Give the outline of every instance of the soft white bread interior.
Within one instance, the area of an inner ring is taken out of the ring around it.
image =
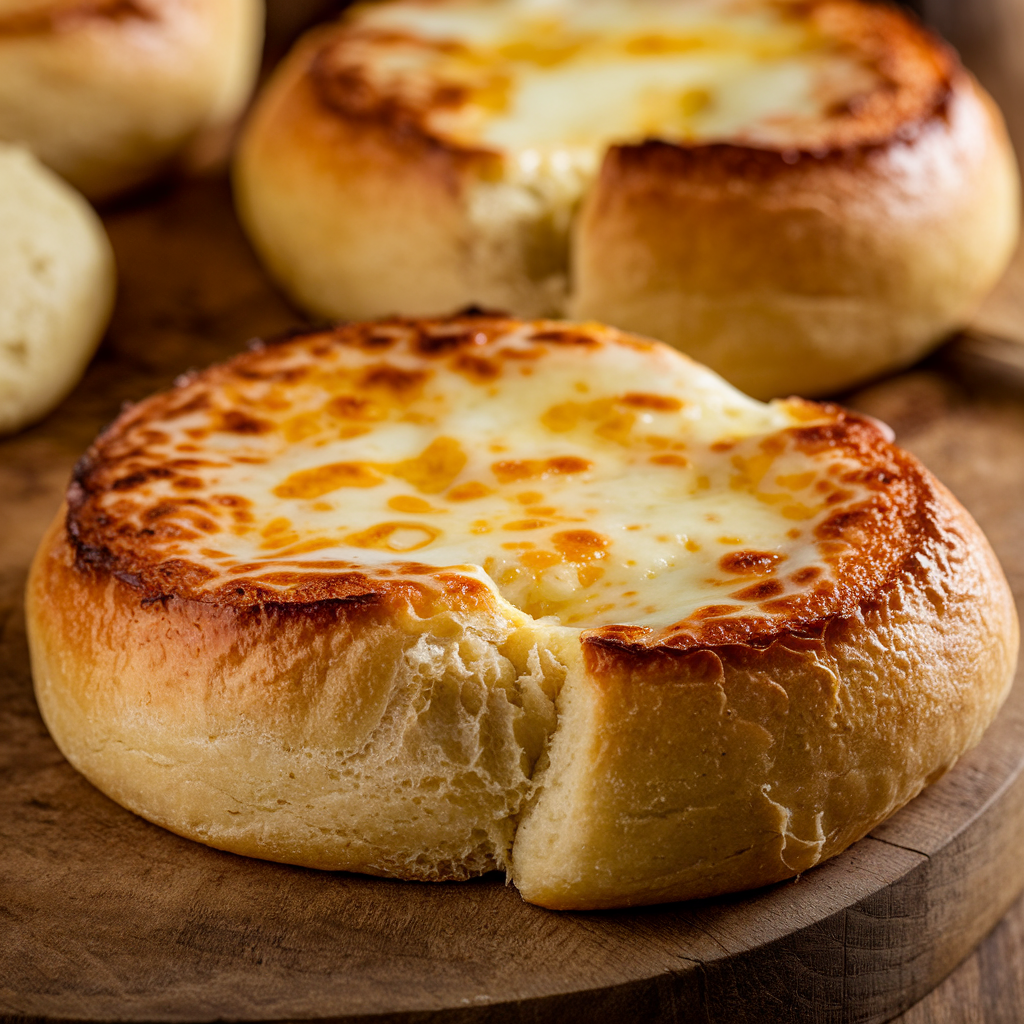
[[[834,407],[793,400],[762,406],[672,349],[600,326],[467,315],[453,320],[353,324],[253,350],[128,409],[86,454],[31,570],[26,608],[39,708],[63,753],[105,793],[156,823],[225,850],[306,865],[406,878],[452,879],[505,868],[528,900],[553,908],[612,907],[714,895],[780,881],[838,853],[948,769],[993,718],[1009,687],[1019,642],[1013,600],[989,546],[967,513],[912,457],[894,447],[877,425]]]
[[[88,202],[22,148],[0,143],[0,434],[15,431],[48,413],[77,383],[107,326],[113,303],[116,277],[113,254],[102,224]]]
[[[201,148],[235,121],[249,96],[259,64],[264,13],[258,0],[0,0],[0,139],[26,144],[39,158],[93,200],[103,199],[139,184],[168,167],[190,147]]]
[[[433,314],[474,305],[529,316],[592,318],[665,340],[705,363],[754,396],[828,393],[911,362],[967,318],[1007,265],[1018,233],[1017,169],[999,112],[949,49],[893,8],[850,0],[785,3],[718,0],[707,4],[562,0],[539,8],[525,0],[400,0],[356,7],[339,24],[320,28],[301,40],[262,92],[244,131],[234,171],[239,214],[266,265],[300,306],[332,318]]]

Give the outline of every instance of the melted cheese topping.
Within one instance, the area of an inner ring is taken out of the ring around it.
[[[514,156],[527,172],[544,161],[589,172],[608,145],[657,138],[673,142],[720,141],[775,147],[813,146],[820,141],[830,115],[883,86],[884,78],[870,57],[826,34],[813,16],[783,4],[734,0],[637,0],[498,0],[438,3],[425,0],[400,0],[358,8],[336,60],[389,100],[420,111],[430,133],[463,147],[481,147]]]
[[[386,577],[419,566],[450,568],[483,582],[527,614],[582,628],[617,623],[662,628],[709,607],[717,617],[749,614],[791,595],[830,585],[830,554],[846,542],[816,540],[815,530],[827,517],[864,499],[865,489],[845,481],[860,466],[839,447],[814,454],[794,443],[791,428],[835,419],[825,408],[802,402],[760,404],[676,351],[601,327],[468,318],[449,322],[361,324],[250,353],[131,410],[97,445],[84,484],[92,523],[137,559],[187,569],[200,595],[245,580],[285,593],[303,573],[358,570]]]

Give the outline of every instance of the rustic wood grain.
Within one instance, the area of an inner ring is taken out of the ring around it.
[[[604,1022],[883,1021],[912,1005],[967,955],[1024,887],[1024,688],[1019,686],[982,745],[929,791],[847,853],[792,882],[753,894],[702,903],[595,914],[556,914],[527,905],[495,876],[459,886],[406,884],[258,862],[207,849],[150,825],[108,801],[65,763],[45,732],[32,699],[21,603],[26,567],[77,456],[123,403],[166,385],[184,369],[226,357],[254,336],[274,335],[301,322],[260,272],[234,222],[225,183],[213,179],[156,192],[106,212],[121,271],[121,295],[109,337],[82,385],[49,419],[0,447],[0,1019],[50,1021],[332,1020],[350,1022]],[[852,403],[893,423],[901,441],[920,454],[973,510],[1001,552],[1017,595],[1024,594],[1024,409],[1020,389],[997,342],[978,335],[911,372],[849,396]],[[984,1008],[988,960],[1021,953],[1023,915],[1008,922],[945,985]],[[922,1017],[916,1007],[910,1024],[978,1018]]]

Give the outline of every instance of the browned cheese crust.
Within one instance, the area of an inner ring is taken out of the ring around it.
[[[272,77],[248,123],[235,169],[239,211],[266,265],[301,305],[334,318],[437,314],[474,304],[527,316],[590,318],[670,342],[754,396],[828,393],[907,364],[965,322],[1006,266],[1018,234],[1018,173],[1000,114],[949,48],[893,8],[850,0],[815,0],[780,6],[843,56],[853,56],[878,79],[874,87],[841,103],[795,133],[793,145],[729,138],[705,144],[662,137],[611,144],[577,211],[552,177],[519,190],[509,172],[509,154],[440,129],[446,110],[458,110],[468,94],[451,85],[392,90],[375,77],[365,51],[381,37],[356,19],[319,29],[301,42]],[[513,208],[551,203],[548,220],[519,221]]]
[[[702,897],[760,886],[792,876],[843,850],[947,770],[979,738],[1006,695],[1017,655],[1017,621],[1010,592],[990,547],[971,517],[914,458],[890,444],[875,424],[831,406],[801,405],[792,425],[760,442],[765,457],[784,446],[847,467],[829,486],[840,496],[811,537],[822,563],[800,572],[800,589],[785,593],[771,553],[740,550],[721,557],[730,594],[659,628],[622,623],[577,630],[521,613],[466,567],[405,560],[315,562],[313,544],[294,543],[254,564],[217,563],[207,552],[261,512],[250,500],[201,485],[233,436],[276,437],[288,393],[323,360],[372,357],[378,380],[389,365],[445,378],[500,362],[511,330],[536,361],[624,346],[644,359],[667,351],[605,329],[467,316],[461,320],[352,325],[251,351],[131,408],[100,436],[76,469],[66,503],[38,551],[28,585],[27,612],[37,697],[48,727],[67,758],[105,793],[151,821],[218,848],[279,861],[402,878],[456,879],[503,867],[528,901],[556,909],[614,907]],[[204,416],[167,448],[174,422]],[[738,442],[723,441],[711,449],[729,461]],[[501,373],[519,373],[521,353]]]
[[[256,76],[262,39],[263,11],[257,0],[3,0],[0,4],[0,139],[22,143],[92,200],[104,199],[137,185],[179,161],[202,161],[226,148],[225,138],[248,98]]]

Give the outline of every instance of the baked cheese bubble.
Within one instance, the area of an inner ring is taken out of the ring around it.
[[[657,631],[688,620],[791,616],[795,607],[823,607],[835,598],[839,560],[862,542],[832,527],[870,496],[870,480],[855,450],[827,440],[839,414],[833,408],[795,400],[763,404],[748,398],[675,350],[600,325],[468,316],[446,321],[394,321],[350,325],[254,350],[135,407],[99,440],[80,470],[69,521],[82,544],[120,565],[122,577],[202,600],[250,591],[285,601],[315,575],[324,595],[354,571],[387,579],[447,570],[481,582],[528,616],[582,629],[622,623]]]
[[[437,3],[401,0],[356,8],[349,32],[334,53],[337,65],[357,74],[374,93],[421,114],[430,133],[450,144],[513,154],[525,170],[543,160],[591,171],[608,145],[656,138],[674,142],[713,141],[782,147],[812,145],[831,117],[882,88],[887,80],[867,47],[858,48],[829,30],[842,28],[842,11],[820,17],[800,5],[739,0],[691,0],[685,3],[647,0],[626,4],[612,0],[509,0]],[[325,68],[332,67],[330,51],[325,53]]]

